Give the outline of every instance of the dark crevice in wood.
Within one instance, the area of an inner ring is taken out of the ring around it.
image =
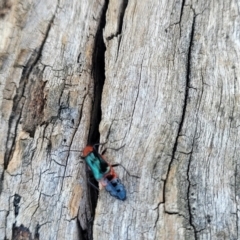
[[[96,143],[99,143],[100,139],[99,125],[101,120],[102,111],[101,110],[101,103],[103,87],[105,80],[105,55],[106,47],[104,41],[103,34],[103,30],[106,24],[106,13],[108,8],[109,0],[106,0],[103,6],[100,20],[97,32],[96,33],[94,46],[92,60],[92,71],[91,71],[94,83],[94,100],[93,98],[91,117],[89,133],[88,138],[88,145],[92,145]],[[87,229],[84,229],[80,226],[81,233],[84,240],[93,240],[93,227],[96,205],[97,207],[98,194],[97,190],[88,185],[88,199],[91,211],[92,217],[91,221],[89,221]],[[98,188],[98,184],[96,180],[91,178],[91,182]]]
[[[82,232],[81,233],[82,236],[81,240],[88,240],[89,239],[88,235],[88,231],[81,228],[80,228]],[[89,230],[89,229],[88,228],[88,230]]]
[[[19,205],[21,198],[21,196],[17,194],[15,194],[14,197],[13,206],[14,204],[14,210],[15,216],[16,218],[19,212],[20,206]]]
[[[98,142],[99,142],[100,136],[99,130],[99,126],[101,119],[101,102],[103,87],[105,80],[105,54],[106,48],[103,37],[103,30],[106,24],[106,13],[108,5],[109,0],[106,0],[102,10],[102,14],[97,32],[96,34],[93,54],[92,61],[92,75],[94,82],[94,96],[92,108],[90,128],[89,132],[88,143],[92,145]]]
[[[77,224],[79,232],[79,240],[84,240],[83,233],[84,233],[84,229],[83,231],[79,218],[80,217],[78,217],[75,219],[77,220]],[[78,210],[78,215],[79,216],[79,212]]]
[[[37,240],[41,239],[39,237],[38,229],[39,231],[39,225],[37,224],[35,232],[34,237],[32,237],[32,234],[29,229],[22,224],[19,227],[15,224],[17,223],[14,223],[12,229],[12,240]]]
[[[39,228],[40,230],[40,226],[41,225],[37,224],[35,229],[34,238],[35,240],[39,240],[40,239]]]

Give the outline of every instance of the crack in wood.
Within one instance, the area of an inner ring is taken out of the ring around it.
[[[179,124],[178,130],[172,152],[172,157],[168,166],[167,172],[166,179],[164,182],[163,189],[163,203],[167,202],[166,201],[166,186],[173,161],[174,161],[177,150],[178,144],[178,140],[181,135],[181,133],[184,121],[185,120],[186,110],[188,102],[190,84],[191,78],[190,80],[191,74],[191,62],[194,33],[195,33],[195,25],[196,15],[193,9],[194,16],[193,14],[193,17],[191,29],[189,44],[187,55],[186,68],[186,77],[185,94],[183,107],[181,120]],[[194,238],[197,239],[197,233],[195,225],[193,223],[193,215],[191,211],[190,204],[189,196],[190,186],[189,172],[190,170],[190,158],[189,161],[187,172],[189,185],[187,194],[189,215],[189,223],[192,228],[194,232]],[[181,11],[181,16],[183,10],[184,0],[183,3]],[[191,150],[190,157],[191,159],[192,152]],[[167,214],[166,210],[165,211]]]
[[[112,34],[105,39],[108,41],[109,41],[113,39],[113,38],[118,36],[121,35],[122,31],[123,21],[126,9],[128,4],[128,0],[123,0],[120,11],[119,21],[118,28],[116,32],[117,33]],[[121,41],[121,37],[120,40],[120,41],[118,45],[119,46]]]
[[[128,4],[128,0],[124,0],[123,3],[120,16],[119,28],[118,29],[117,35],[120,35],[122,33],[122,29],[124,17],[126,9]]]
[[[159,208],[161,204],[164,204],[162,202],[158,203],[157,207],[154,209],[152,209],[157,211],[157,217],[154,224],[154,228],[158,227],[157,226],[157,222],[158,224],[160,214],[159,213]]]
[[[92,105],[91,121],[90,126],[88,141],[88,144],[94,144],[98,142],[99,142],[100,135],[99,130],[99,126],[101,119],[101,102],[103,87],[105,79],[105,56],[106,46],[104,42],[103,35],[103,30],[106,24],[106,13],[108,8],[109,0],[106,0],[103,6],[102,10],[102,14],[100,20],[98,29],[96,34],[93,53],[92,58],[92,71],[91,71],[94,83],[94,97]]]
[[[191,60],[192,54],[193,40],[195,29],[195,25],[196,15],[194,14],[193,18],[191,34],[190,37],[190,41],[188,51],[187,71],[187,81],[186,88],[185,101],[184,105],[183,118],[180,125],[180,132],[181,130],[185,116],[187,103],[188,99],[190,82],[191,68]],[[193,229],[194,233],[194,238],[197,239],[197,233],[195,225],[193,223],[193,215],[191,209],[189,196],[190,194],[190,181],[189,176],[190,166],[192,154],[191,153],[189,160],[189,162],[187,172],[187,176],[189,184],[188,188],[187,197],[188,198],[189,222]],[[196,134],[196,131],[195,132]]]
[[[103,5],[102,10],[101,16],[99,21],[99,25],[96,33],[94,46],[93,50],[92,61],[92,68],[91,72],[94,84],[94,96],[92,102],[92,106],[90,124],[89,132],[88,137],[88,144],[92,145],[99,142],[100,140],[99,126],[101,119],[102,112],[101,111],[101,102],[103,87],[105,80],[105,56],[106,46],[104,42],[103,31],[106,24],[106,14],[110,0],[106,0]],[[80,233],[81,231],[81,239],[89,240],[93,240],[93,226],[94,222],[95,210],[97,205],[98,195],[98,191],[88,186],[88,200],[91,210],[92,215],[91,220],[89,220],[87,225],[87,229],[83,229],[80,222],[78,222]],[[94,183],[96,187],[98,187],[98,183],[95,181]],[[86,177],[89,178],[89,176]]]
[[[185,4],[185,0],[183,0],[182,3],[181,7],[180,16],[179,23],[181,23],[183,12],[183,11]]]

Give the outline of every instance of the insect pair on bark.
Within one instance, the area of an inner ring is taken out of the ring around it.
[[[130,175],[129,173],[124,166],[118,163],[119,164],[110,164],[105,160],[104,156],[99,153],[96,147],[97,146],[102,144],[95,144],[93,145],[89,145],[87,146],[83,149],[81,158],[83,158],[91,171],[95,180],[101,184],[110,194],[111,195],[116,198],[123,201],[126,199],[126,190],[124,185],[119,179],[117,174],[113,168],[119,166],[123,167],[127,174],[133,177],[139,178],[138,176]],[[88,180],[88,181],[92,187],[96,188],[97,187]],[[121,148],[124,147],[123,145]]]

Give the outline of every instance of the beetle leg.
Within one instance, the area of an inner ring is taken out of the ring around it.
[[[98,191],[100,190],[88,179],[88,183],[95,189]]]
[[[103,142],[105,143],[97,143],[93,145],[94,150],[98,152],[96,148],[96,146],[98,146],[106,144],[108,142]]]

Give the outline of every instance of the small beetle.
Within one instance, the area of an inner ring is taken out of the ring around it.
[[[97,150],[95,149],[95,145],[92,146],[88,145],[83,150],[82,158],[85,160],[88,166],[91,170],[95,179],[104,186],[107,191],[113,196],[123,201],[126,199],[126,191],[124,186],[121,182],[113,168],[114,167],[119,165],[120,164],[109,165],[111,164],[107,163],[103,156],[99,154]]]

